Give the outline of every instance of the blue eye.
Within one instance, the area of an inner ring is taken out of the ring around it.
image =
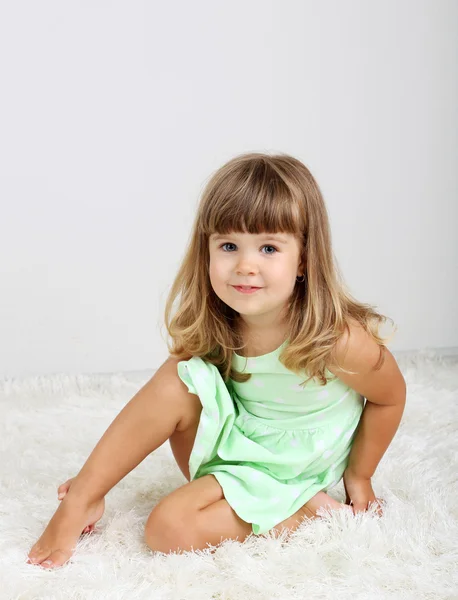
[[[270,252],[266,254],[268,255],[272,255],[279,251],[278,250],[277,248],[271,245],[264,245],[263,248],[272,248],[276,251],[274,253]],[[223,247],[228,245],[235,246],[235,244],[228,242],[230,243],[225,243],[221,245],[220,244],[220,248],[224,248]],[[224,252],[227,252],[225,249]]]

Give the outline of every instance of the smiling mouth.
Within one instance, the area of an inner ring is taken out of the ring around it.
[[[254,286],[232,286],[234,289],[240,293],[245,294],[252,294],[261,289],[263,289],[262,288]]]

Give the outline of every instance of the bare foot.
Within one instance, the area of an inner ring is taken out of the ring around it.
[[[70,480],[64,484],[66,490],[61,503],[40,538],[32,547],[28,555],[28,562],[47,568],[59,567],[66,563],[73,554],[78,540],[82,532],[92,531],[96,522],[102,517],[104,510],[104,498],[93,503],[86,503],[78,498],[73,498],[71,493],[66,495],[72,480]]]
[[[309,518],[313,518],[320,517],[322,509],[329,510],[336,510],[344,508],[352,510],[348,505],[339,502],[324,492],[320,491],[305,504],[306,511]]]
[[[65,482],[58,487],[58,500],[61,501],[65,497],[68,492],[70,488],[74,478],[70,478]],[[95,523],[102,517],[104,510],[105,506],[105,502],[104,497],[100,502],[101,506],[101,510],[100,515],[95,519],[93,523],[88,524],[83,530],[82,533],[88,533],[92,532],[95,528]]]

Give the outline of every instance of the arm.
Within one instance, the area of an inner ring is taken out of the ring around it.
[[[381,459],[392,440],[399,426],[405,405],[405,400],[392,405],[381,405],[368,401],[365,406],[351,450],[347,469],[358,475],[370,479],[373,475]]]
[[[335,349],[335,356],[342,367],[357,373],[352,375],[343,372],[336,368],[330,369],[336,376],[367,399],[350,453],[347,471],[357,478],[370,480],[394,436],[399,426],[406,402],[406,383],[392,354],[384,347],[384,364],[376,370],[375,368],[380,355],[380,347],[359,324],[351,323],[349,332],[340,338]]]

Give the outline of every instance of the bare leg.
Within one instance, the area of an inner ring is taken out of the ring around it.
[[[226,539],[233,539],[242,542],[252,533],[252,524],[241,519],[226,500],[221,486],[214,475],[206,475],[182,486],[161,500],[149,516],[145,529],[145,541],[151,550],[165,553],[189,551],[209,548],[208,545],[216,546]],[[316,518],[318,509],[325,507],[333,509],[348,508],[323,492],[319,492],[291,516],[275,526],[272,531],[282,532],[284,528],[292,532],[303,522],[304,518]]]
[[[41,564],[46,560],[52,561],[50,567],[63,565],[70,558],[82,530],[90,523],[99,518],[100,504],[107,492],[140,463],[149,454],[164,443],[182,423],[188,420],[188,412],[199,398],[193,394],[189,394],[187,386],[182,382],[177,373],[177,360],[170,356],[152,377],[127,404],[113,421],[96,446],[78,474],[73,480],[68,491],[42,535],[29,552],[30,563]]]
[[[252,533],[252,525],[243,521],[228,504],[226,500],[220,500],[200,511],[200,527],[192,544],[194,550],[207,548],[209,543],[214,546],[226,539],[233,539],[242,542]],[[297,529],[306,518],[311,519],[319,518],[319,509],[324,507],[333,510],[349,507],[335,500],[324,492],[318,492],[315,496],[295,513],[270,530],[280,533],[286,529],[290,533]],[[190,550],[190,546],[183,546],[180,550]]]

